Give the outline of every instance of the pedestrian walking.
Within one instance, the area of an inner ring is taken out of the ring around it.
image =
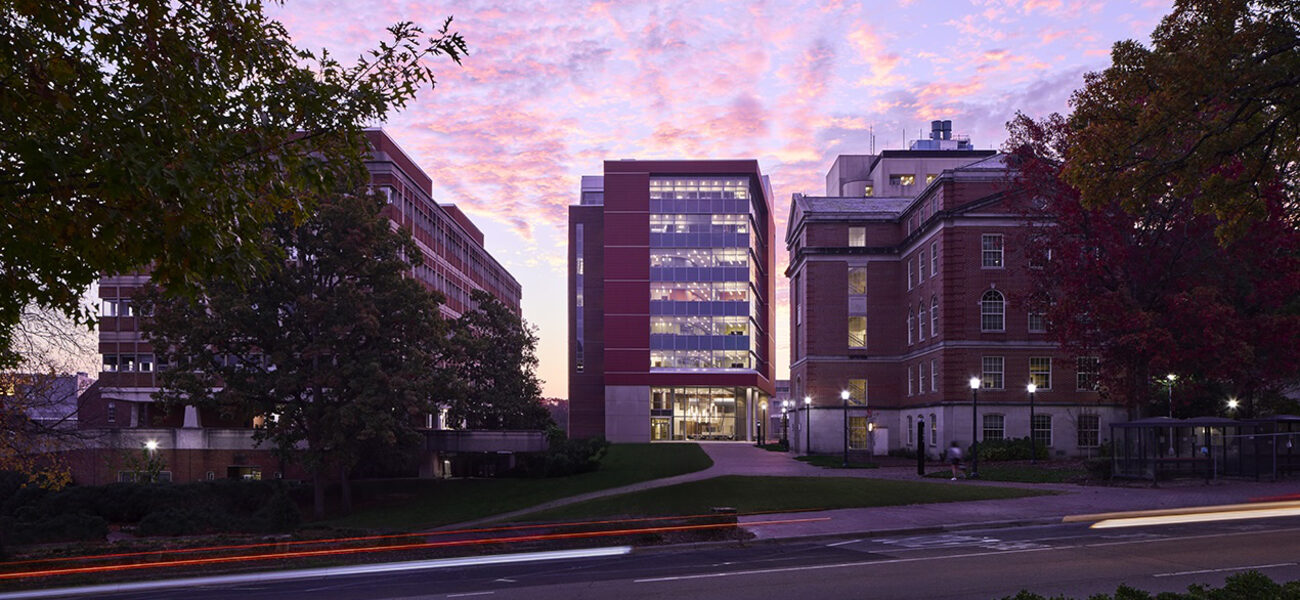
[[[957,441],[952,441],[947,454],[952,473],[952,480],[957,480],[958,476],[958,471],[962,466],[963,453]]]

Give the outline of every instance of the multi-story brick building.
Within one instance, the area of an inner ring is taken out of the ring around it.
[[[754,160],[640,161],[605,161],[603,177],[582,177],[581,203],[570,207],[569,298],[569,433],[576,438],[601,435],[618,442],[684,439],[752,440],[761,416],[759,406],[774,393],[774,232],[770,186]]]
[[[158,389],[156,360],[150,344],[141,337],[139,317],[132,298],[149,280],[147,272],[103,276],[100,281],[101,315],[98,346],[104,362],[99,380],[83,397],[79,414],[82,427],[100,430],[102,434],[91,439],[96,447],[74,462],[76,479],[85,483],[103,483],[116,480],[120,474],[109,451],[137,452],[146,442],[155,442],[172,478],[179,481],[231,477],[255,477],[279,475],[288,467],[272,457],[268,449],[254,447],[250,435],[251,422],[232,421],[213,411],[187,407],[182,411],[163,412],[151,397]],[[518,313],[522,287],[487,251],[482,233],[455,205],[439,204],[432,197],[432,179],[381,129],[366,131],[372,151],[367,161],[372,186],[388,200],[383,212],[396,226],[407,228],[423,255],[423,265],[411,268],[411,275],[431,289],[444,293],[443,316],[453,319],[472,306],[470,295],[473,290],[485,290]],[[432,415],[427,425],[439,426]]]
[[[1110,422],[1124,417],[1118,406],[1103,403],[1095,390],[1097,360],[1067,355],[1048,337],[1043,316],[1025,310],[1034,260],[1019,245],[1029,224],[1017,206],[1024,198],[1011,190],[1005,157],[990,150],[974,150],[965,139],[953,139],[948,122],[934,122],[931,139],[914,142],[909,150],[886,150],[875,156],[839,156],[827,176],[827,197],[794,195],[786,237],[791,305],[791,393],[798,403],[790,437],[796,451],[822,453],[853,451],[880,453],[903,447],[938,455],[952,440],[969,446],[974,423],[980,440],[1033,436],[1054,454],[1083,454],[1103,441]],[[978,416],[973,415],[971,379],[978,377]],[[1036,383],[1034,419],[1030,420],[1029,382]]]

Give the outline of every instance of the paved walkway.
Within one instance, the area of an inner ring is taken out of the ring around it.
[[[1159,487],[1083,486],[1067,484],[1040,484],[928,479],[933,482],[954,485],[992,485],[1057,491],[1056,495],[1011,499],[863,508],[742,517],[741,524],[786,519],[825,519],[795,523],[746,527],[760,539],[859,534],[865,535],[914,530],[958,529],[979,526],[1056,522],[1068,515],[1135,510],[1190,507],[1238,503],[1266,497],[1300,494],[1300,479],[1274,482],[1219,481],[1209,484],[1199,481],[1181,481]],[[526,509],[445,527],[449,529],[472,527],[587,500],[728,475],[823,477],[856,477],[918,481],[914,466],[888,466],[877,469],[825,469],[794,460],[789,454],[767,451],[746,443],[726,442],[699,443],[714,462],[713,467],[697,472],[598,491],[548,502]],[[942,465],[931,465],[931,469],[942,469]]]

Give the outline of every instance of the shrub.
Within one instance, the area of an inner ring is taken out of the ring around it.
[[[1157,600],[1258,600],[1262,599],[1295,600],[1300,599],[1300,582],[1279,584],[1256,571],[1248,571],[1227,577],[1223,588],[1210,588],[1200,585],[1191,585],[1185,593],[1163,592],[1153,597]],[[1151,600],[1154,595],[1122,584],[1113,596],[1106,594],[1099,594],[1089,597],[1089,600]],[[1049,600],[1040,594],[1023,590],[1014,596],[1006,596],[1002,600]],[[1050,600],[1070,600],[1063,596],[1055,596]]]
[[[21,545],[76,541],[97,541],[105,539],[108,532],[108,523],[103,519],[96,516],[81,514],[62,514],[46,518],[29,519],[35,511],[24,511],[23,517],[7,517],[0,520],[0,530],[5,531],[5,544]]]
[[[911,448],[902,447],[889,450],[888,456],[912,459],[917,458],[917,451]]]
[[[1030,438],[1011,438],[999,440],[988,440],[979,442],[979,459],[983,461],[995,461],[1028,460],[1032,458],[1033,453]],[[1041,460],[1048,459],[1049,452],[1047,447],[1040,444],[1037,448],[1037,458]],[[969,447],[966,456],[974,456]]]

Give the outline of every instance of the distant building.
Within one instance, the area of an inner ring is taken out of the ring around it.
[[[908,150],[886,150],[877,155],[839,155],[827,175],[827,196],[794,195],[786,236],[791,306],[791,394],[798,402],[790,436],[796,452],[842,453],[846,437],[850,451],[881,454],[898,447],[938,454],[954,440],[966,447],[972,442],[972,377],[980,378],[976,438],[982,440],[1033,437],[1054,454],[1074,455],[1089,452],[1105,440],[1111,421],[1124,419],[1120,406],[1102,402],[1095,388],[1099,366],[1095,358],[1070,356],[1047,336],[1044,315],[1027,312],[1024,303],[1035,262],[1019,245],[1027,224],[1016,204],[1024,200],[1010,189],[1006,157],[989,150],[974,150],[966,139],[952,137],[950,122],[935,121],[930,139],[914,142]],[[1031,424],[1027,384],[1036,383],[1034,419]]]
[[[569,207],[569,402],[569,432],[572,437],[602,436],[617,442],[704,439],[751,440],[756,434],[761,404],[774,393],[774,234],[770,186],[755,160],[705,160],[649,161],[605,161],[603,176],[582,177],[579,204]]]
[[[287,466],[279,463],[267,448],[253,446],[250,421],[231,419],[213,410],[192,407],[166,412],[151,398],[158,389],[157,372],[166,366],[157,364],[151,345],[142,339],[139,320],[148,318],[137,314],[133,297],[149,280],[147,272],[103,276],[100,280],[101,314],[98,345],[104,362],[99,381],[83,398],[81,412],[82,426],[103,430],[104,447],[78,464],[73,475],[82,483],[104,483],[130,476],[115,472],[103,455],[110,452],[137,452],[148,441],[156,442],[174,481],[221,478],[256,478],[282,476]],[[374,129],[365,132],[372,149],[366,163],[374,189],[388,200],[383,212],[395,225],[408,229],[423,256],[423,265],[411,268],[410,274],[430,289],[444,293],[443,315],[451,319],[474,307],[469,295],[475,290],[487,291],[516,313],[520,311],[521,286],[485,249],[483,233],[455,205],[439,204],[432,198],[432,181],[384,130]],[[428,415],[426,426],[440,428],[439,416]]]

